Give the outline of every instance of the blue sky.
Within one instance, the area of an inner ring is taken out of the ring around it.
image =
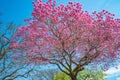
[[[1,15],[0,20],[3,20],[3,22],[7,22],[12,21],[16,23],[22,23],[24,19],[25,18],[29,18],[31,15],[31,13],[33,9],[31,8],[33,8],[32,4],[32,0],[0,0],[0,12],[2,12],[2,17]]]
[[[25,18],[29,18],[31,17],[31,13],[33,9],[32,1],[34,0],[0,0],[0,13],[1,11],[3,15],[0,18],[2,20],[5,22],[14,21],[12,22],[19,23],[23,23],[23,22]],[[120,17],[120,0],[57,0],[57,5],[62,4],[66,4],[70,1],[77,2],[79,2],[83,4],[83,9],[88,11],[91,12],[96,11],[100,11],[104,9],[110,11],[112,13],[116,14],[116,17]],[[42,1],[46,1],[48,0],[44,0]]]

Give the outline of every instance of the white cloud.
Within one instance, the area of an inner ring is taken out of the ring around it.
[[[108,69],[110,70],[105,71],[106,74],[110,75],[120,72],[120,64],[119,67],[118,65],[116,69],[115,67]]]

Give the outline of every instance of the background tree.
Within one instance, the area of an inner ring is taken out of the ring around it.
[[[32,80],[53,80],[54,74],[56,74],[58,71],[58,69],[50,68],[46,69],[42,69],[41,67],[41,69],[38,68],[34,69],[34,70],[31,74],[31,76],[30,76]]]
[[[106,74],[104,73],[102,72],[104,71],[98,70],[94,71],[96,70],[84,69],[83,71],[79,72],[77,76],[77,80],[107,80],[105,78]],[[54,75],[54,79],[52,80],[71,80],[69,76],[62,72],[58,72],[58,73]]]
[[[14,54],[11,52],[12,50],[10,47],[11,42],[12,44],[12,39],[11,39],[16,32],[18,27],[18,26],[14,24],[12,23],[13,22],[9,23],[5,26],[1,24],[0,29],[0,80],[14,80],[20,77],[22,77],[26,78],[31,71],[32,71],[32,67],[29,66],[29,68],[27,63],[26,65],[24,58],[23,60],[24,56],[23,55],[19,55],[19,61],[17,58],[18,54]],[[16,51],[13,52],[17,53]]]
[[[100,63],[100,68],[104,69],[105,70],[109,68],[112,64],[112,67],[119,58],[120,48],[120,19],[116,19],[114,18],[114,14],[109,13],[109,12],[104,10],[100,12],[93,12],[93,14],[90,14],[86,11],[82,10],[82,5],[79,3],[69,2],[69,4],[65,6],[66,5],[61,4],[60,6],[56,6],[56,1],[50,0],[47,2],[43,3],[42,0],[37,0],[37,2],[34,2],[34,10],[32,14],[33,18],[28,19],[28,25],[20,27],[17,34],[13,37],[15,42],[12,43],[11,47],[18,51],[18,52],[27,56],[27,61],[30,63],[34,62],[37,63],[47,62],[48,63],[57,65],[57,66],[61,71],[69,76],[70,76],[71,80],[77,80],[77,76],[79,72],[83,70],[85,66],[92,65],[99,65]]]

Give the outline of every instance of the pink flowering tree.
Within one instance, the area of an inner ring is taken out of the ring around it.
[[[38,0],[32,4],[34,4],[34,10],[32,13],[33,17],[27,20],[28,21],[28,25],[19,28],[18,32],[17,33],[13,38],[14,42],[11,44],[11,48],[12,48],[19,53],[20,53],[24,54],[27,58],[28,63],[34,62],[38,64],[44,62],[57,65],[57,67],[71,78],[71,80],[77,80],[77,76],[78,72],[83,70],[85,66],[91,64],[96,65],[101,63],[103,69],[108,69],[111,64],[117,60],[119,60],[120,46],[120,20],[114,18],[114,14],[109,13],[108,11],[104,10],[100,12],[94,12],[90,14],[86,11],[82,10],[82,5],[79,3],[69,2],[66,6],[62,4],[58,6],[56,6],[56,1],[50,0],[48,2],[44,2],[44,3],[40,0]]]

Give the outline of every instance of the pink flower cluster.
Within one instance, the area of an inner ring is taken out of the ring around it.
[[[11,48],[18,48],[19,44],[15,43],[11,43]]]

